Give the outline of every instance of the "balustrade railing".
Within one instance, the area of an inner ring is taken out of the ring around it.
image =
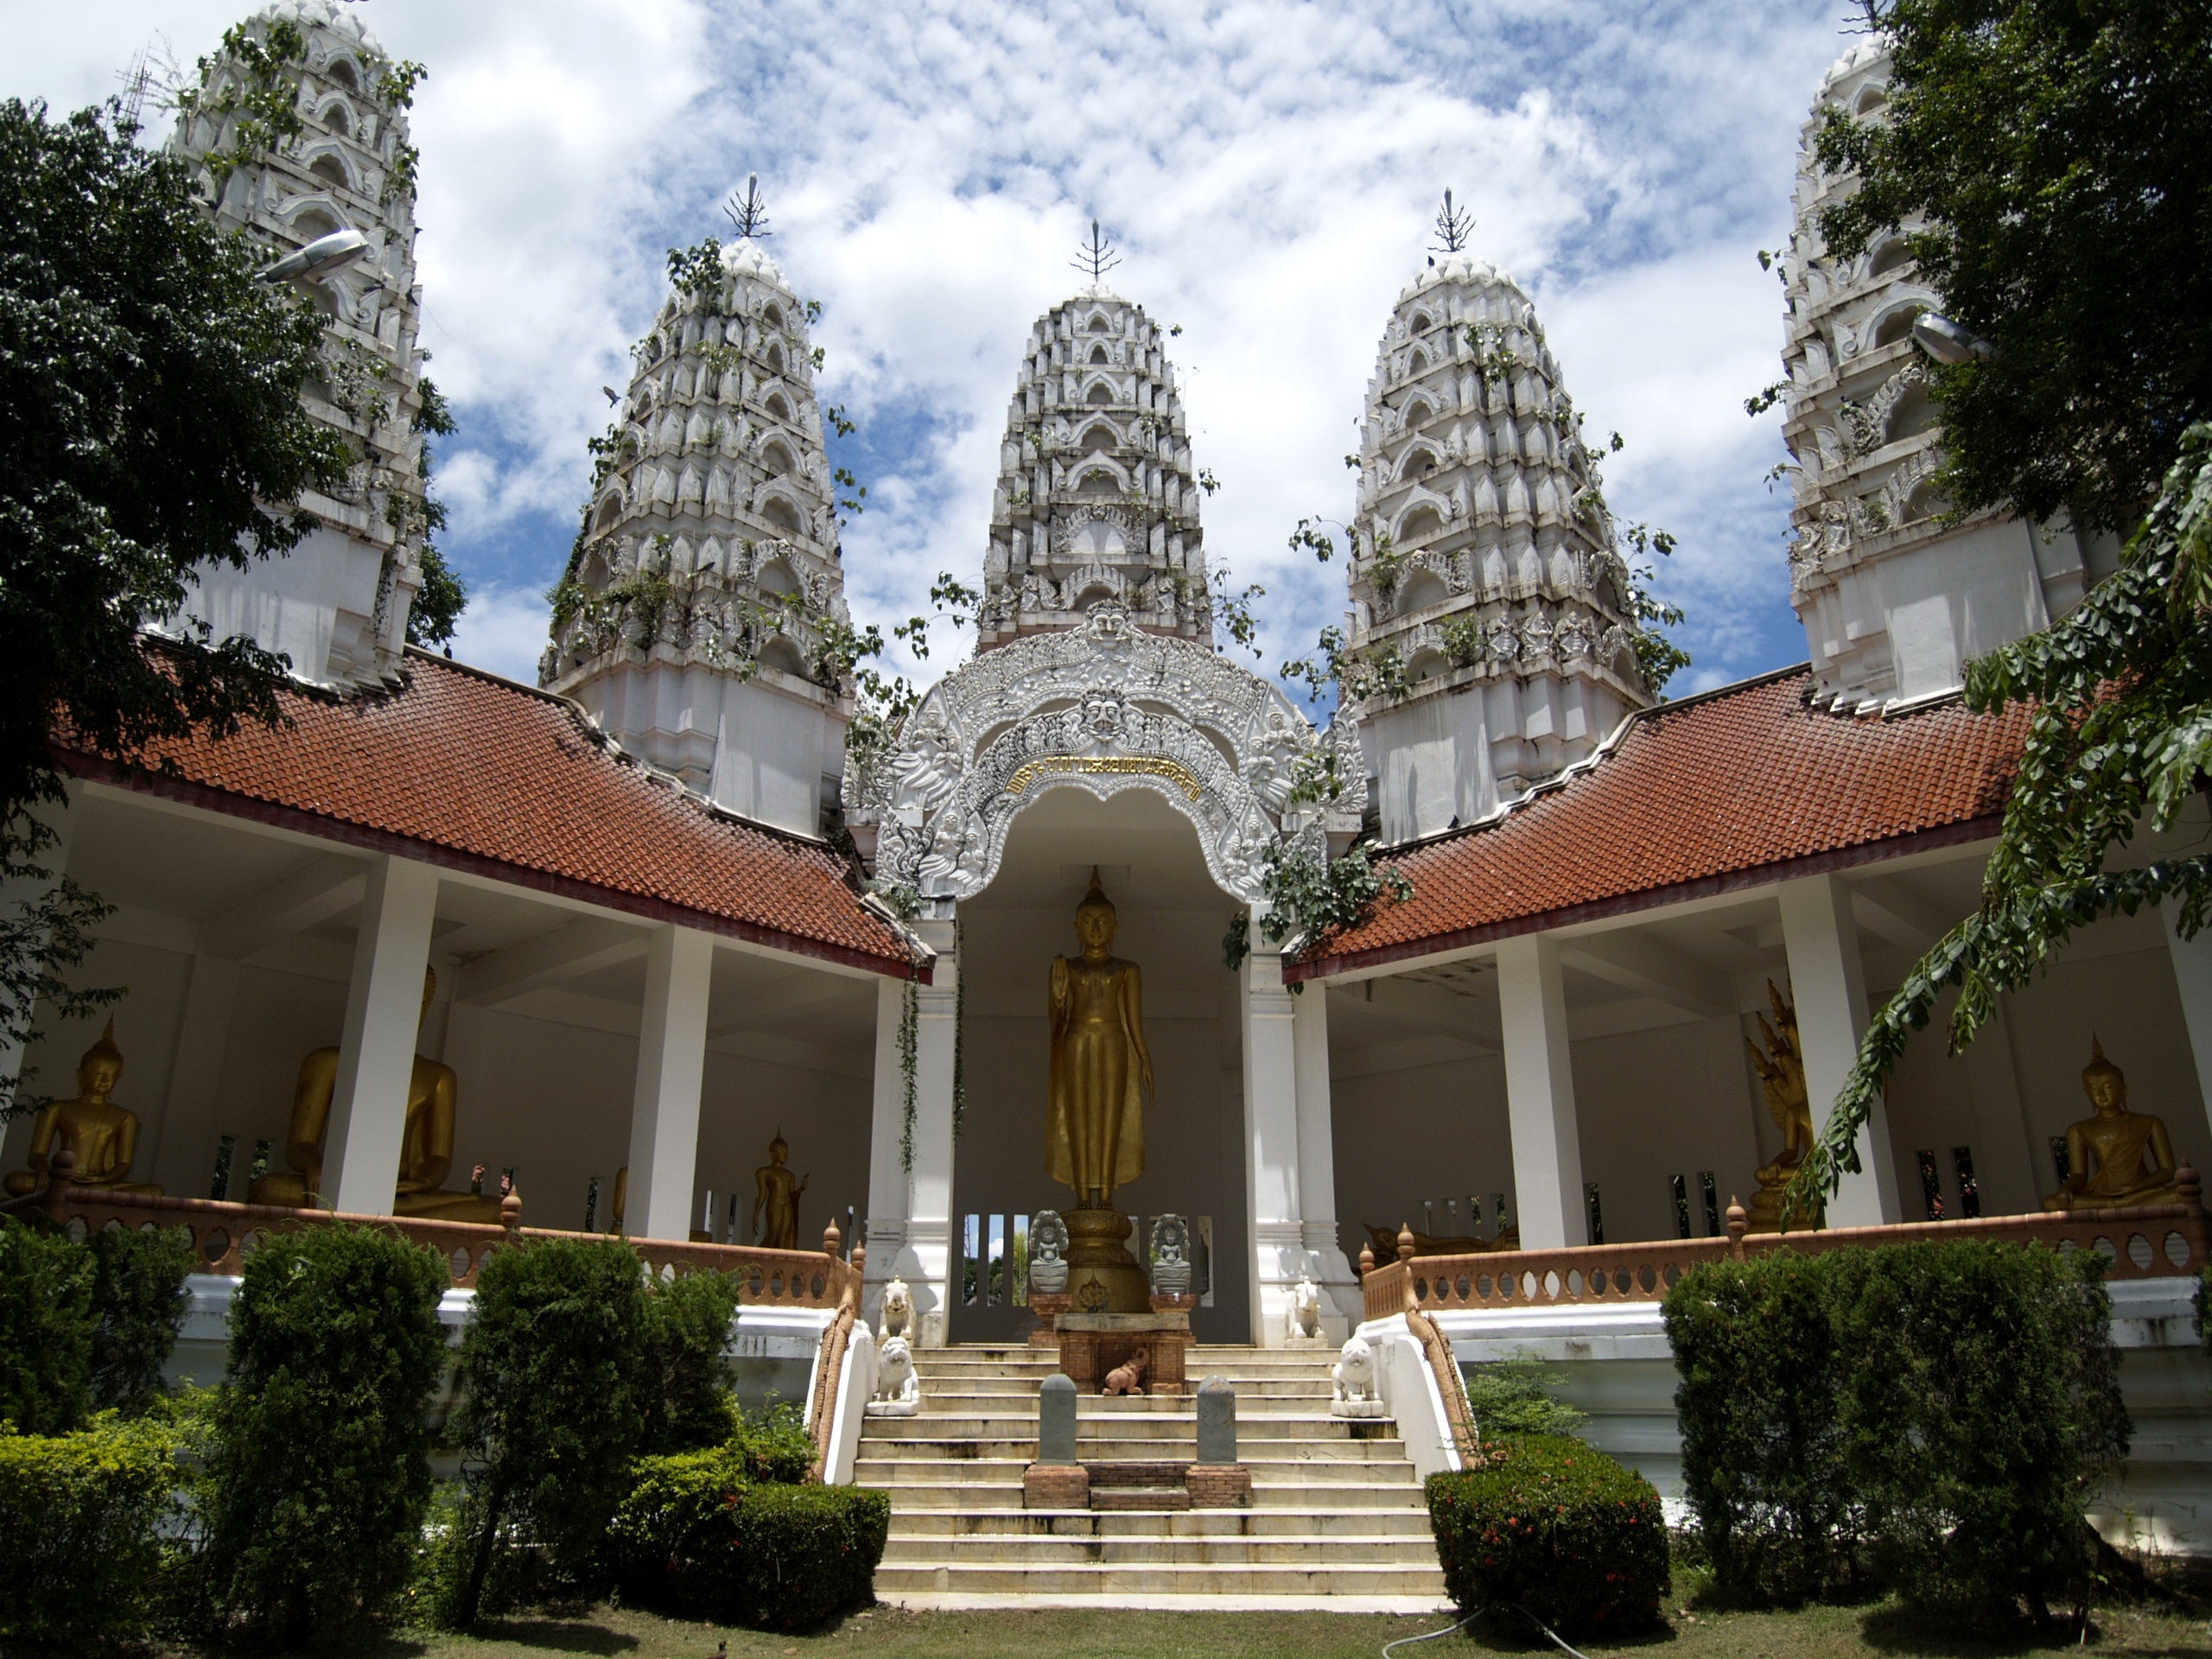
[[[368,1215],[115,1192],[75,1186],[67,1179],[75,1160],[66,1150],[55,1154],[46,1190],[1,1207],[18,1213],[35,1207],[75,1237],[110,1228],[177,1227],[189,1236],[196,1272],[234,1276],[266,1239],[302,1228],[338,1223],[376,1227],[434,1248],[443,1259],[453,1287],[472,1289],[485,1258],[495,1249],[540,1238],[620,1236],[523,1227],[521,1198],[512,1192],[503,1202],[499,1224],[466,1223],[433,1218]],[[625,1238],[652,1274],[664,1281],[693,1272],[712,1271],[740,1277],[745,1306],[836,1309],[857,1283],[858,1268],[837,1255],[837,1230],[831,1227],[822,1251],[780,1250],[687,1241]]]
[[[2177,1171],[2177,1203],[2120,1209],[2101,1209],[1770,1234],[1747,1235],[1742,1206],[1729,1206],[1728,1236],[1453,1255],[1414,1256],[1410,1229],[1400,1232],[1397,1261],[1376,1266],[1371,1249],[1362,1250],[1361,1271],[1367,1318],[1376,1320],[1414,1310],[1425,1313],[1660,1301],[1689,1269],[1707,1262],[1739,1260],[1786,1248],[1807,1254],[1917,1241],[1983,1237],[2069,1249],[2095,1250],[2107,1257],[2106,1278],[2114,1281],[2198,1274],[2208,1262],[2208,1232],[2198,1173],[2185,1164]]]

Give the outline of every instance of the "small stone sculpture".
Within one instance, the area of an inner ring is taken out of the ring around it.
[[[1355,1334],[1344,1344],[1338,1362],[1331,1369],[1333,1389],[1332,1414],[1338,1417],[1357,1418],[1382,1417],[1387,1409],[1377,1391],[1374,1353],[1367,1340]]]
[[[1181,1298],[1189,1293],[1192,1274],[1189,1255],[1189,1229],[1183,1217],[1165,1213],[1155,1218],[1152,1231],[1152,1282],[1155,1294]]]
[[[1145,1391],[1142,1380],[1146,1367],[1146,1356],[1140,1349],[1127,1362],[1108,1372],[1101,1389],[1102,1395],[1142,1395]]]
[[[901,1278],[894,1276],[884,1287],[881,1304],[880,1321],[883,1337],[888,1338],[904,1336],[912,1314],[910,1288]]]
[[[1292,1344],[1312,1343],[1320,1339],[1320,1303],[1319,1288],[1308,1274],[1303,1274],[1294,1289],[1287,1319],[1287,1338]]]
[[[918,1414],[921,1391],[908,1340],[901,1335],[887,1337],[878,1351],[876,1379],[874,1398],[866,1405],[867,1414],[879,1416],[909,1416]]]
[[[1028,1236],[1028,1286],[1032,1294],[1051,1295],[1062,1294],[1066,1289],[1069,1269],[1065,1255],[1068,1244],[1068,1232],[1062,1218],[1054,1210],[1040,1211],[1031,1222]]]

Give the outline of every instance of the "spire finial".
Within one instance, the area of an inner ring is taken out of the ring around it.
[[[1103,237],[1100,221],[1094,218],[1091,221],[1090,239],[1079,250],[1077,258],[1071,262],[1074,269],[1088,272],[1094,283],[1102,281],[1105,271],[1120,264],[1120,258],[1110,241]]]
[[[723,210],[731,221],[740,239],[761,239],[772,235],[765,211],[765,200],[760,193],[758,176],[757,173],[748,175],[742,199],[734,191]]]
[[[1440,244],[1435,251],[1449,253],[1463,251],[1474,224],[1474,218],[1469,211],[1454,209],[1452,193],[1448,188],[1444,193],[1442,207],[1436,218],[1435,226]]]

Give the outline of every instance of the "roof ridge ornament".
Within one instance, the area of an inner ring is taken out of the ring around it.
[[[1448,254],[1464,251],[1475,221],[1472,213],[1464,209],[1454,210],[1452,191],[1447,188],[1443,193],[1442,206],[1436,217],[1434,223],[1440,243],[1432,251]]]
[[[761,240],[773,234],[769,227],[757,173],[748,174],[742,199],[734,191],[723,209],[741,240]]]
[[[1111,241],[1103,238],[1100,221],[1095,218],[1090,221],[1090,233],[1088,241],[1079,249],[1077,257],[1070,263],[1074,269],[1089,273],[1094,283],[1102,282],[1105,272],[1122,262]]]

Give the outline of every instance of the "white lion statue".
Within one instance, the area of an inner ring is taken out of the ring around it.
[[[878,1351],[874,1395],[866,1408],[873,1415],[912,1415],[918,1412],[920,1387],[908,1340],[901,1335],[887,1336]]]
[[[1384,1408],[1376,1385],[1376,1369],[1373,1350],[1365,1339],[1355,1334],[1344,1344],[1338,1362],[1331,1369],[1333,1386],[1332,1414],[1340,1416],[1380,1416]]]
[[[912,1304],[910,1288],[901,1278],[894,1277],[885,1285],[882,1296],[880,1322],[882,1333],[887,1338],[903,1336],[912,1318]]]
[[[1292,1342],[1311,1342],[1319,1338],[1320,1327],[1320,1294],[1318,1287],[1308,1274],[1302,1274],[1293,1292],[1287,1319],[1287,1336]]]

